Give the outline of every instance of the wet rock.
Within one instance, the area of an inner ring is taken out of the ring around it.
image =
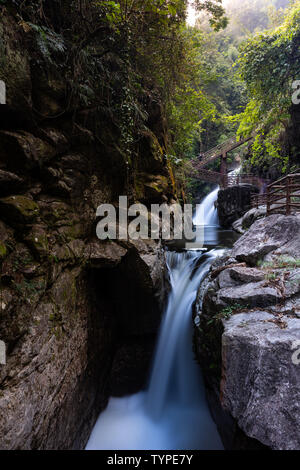
[[[6,183],[8,193],[0,193],[0,250],[1,275],[0,296],[0,338],[7,344],[7,364],[0,369],[0,449],[83,449],[100,410],[105,409],[111,388],[120,395],[139,389],[146,383],[150,355],[153,351],[161,317],[161,303],[165,290],[165,261],[160,247],[113,243],[101,248],[92,245],[95,235],[95,209],[102,203],[114,203],[120,194],[127,194],[133,202],[139,192],[147,205],[151,198],[160,203],[174,196],[160,191],[160,184],[168,193],[172,189],[167,167],[160,144],[166,137],[163,127],[163,111],[149,112],[149,119],[159,134],[138,143],[133,171],[128,172],[125,163],[127,156],[120,149],[119,133],[98,109],[90,109],[79,99],[69,101],[69,73],[66,58],[71,51],[67,43],[64,55],[56,52],[45,58],[38,45],[39,32],[33,30],[29,23],[52,28],[44,23],[46,17],[41,18],[34,9],[27,9],[28,20],[15,20],[10,12],[17,13],[21,2],[14,2],[14,7],[1,6],[0,41],[1,70],[0,78],[7,83],[7,105],[0,106],[0,192]],[[63,4],[54,10],[56,19],[69,9]],[[16,189],[10,194],[12,181]],[[140,179],[138,174],[151,175]],[[76,114],[72,111],[76,100]],[[143,180],[149,185],[143,188]]]
[[[19,227],[20,225],[29,224],[35,221],[39,214],[39,208],[38,204],[31,199],[20,195],[12,196],[5,198],[0,199],[0,214],[4,221],[14,227]]]
[[[166,269],[166,264],[165,255],[161,245],[152,240],[136,240],[138,241],[131,240],[129,246],[133,246],[138,259],[142,260],[142,271],[147,271],[147,278],[144,277],[145,285],[149,284],[151,292],[153,292],[161,306],[163,306],[169,289],[169,280],[168,273]],[[147,280],[149,274],[151,280]]]
[[[0,73],[0,79],[6,82],[7,88],[7,105],[22,112],[30,106],[31,102],[31,81],[30,56],[29,52],[24,46],[26,39],[25,32],[19,27],[17,19],[5,12],[7,14],[2,14],[0,28],[0,35],[1,39],[0,52],[2,59]],[[5,118],[7,119],[7,112]]]
[[[145,387],[145,371],[150,369],[153,352],[153,337],[139,337],[129,339],[127,344],[124,344],[119,347],[115,355],[112,366],[109,382],[110,392],[112,396],[122,396],[136,393]]]
[[[55,147],[56,151],[58,154],[62,154],[66,152],[69,148],[70,144],[67,138],[63,133],[58,130],[54,128],[43,128],[41,131],[46,137],[49,140],[54,144],[51,144]]]

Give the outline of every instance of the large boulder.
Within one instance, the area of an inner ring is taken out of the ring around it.
[[[239,261],[243,261],[255,266],[257,262],[273,251],[280,248],[280,251],[297,253],[297,248],[300,248],[299,234],[300,232],[300,217],[294,216],[287,217],[283,215],[275,214],[268,217],[256,221],[251,227],[236,243],[232,251],[232,256]]]
[[[273,449],[300,449],[299,341],[300,335],[300,271],[299,267],[300,249],[300,217],[275,215],[257,221],[236,243],[231,252],[214,265],[209,276],[199,291],[195,308],[196,316],[195,350],[203,369],[209,402],[223,438],[226,448],[258,448],[263,445]]]
[[[222,360],[223,366],[221,388],[222,405],[227,409],[247,435],[258,440],[268,447],[279,450],[300,450],[300,411],[299,364],[295,357],[295,344],[299,345],[300,331],[300,318],[285,318],[286,327],[280,328],[271,314],[263,311],[255,311],[250,314],[246,313],[237,314],[224,323],[224,332],[222,338]]]

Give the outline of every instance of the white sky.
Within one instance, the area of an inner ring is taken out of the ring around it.
[[[187,23],[191,26],[195,26],[196,18],[196,13],[194,9],[190,4],[188,8],[188,12]]]
[[[191,26],[195,26],[196,18],[197,16],[194,8],[190,5],[188,7],[188,12],[187,23]],[[229,4],[230,2],[230,0],[223,0],[223,6],[225,6]],[[242,0],[241,1],[242,3]]]

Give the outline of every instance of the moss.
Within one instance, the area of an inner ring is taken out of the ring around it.
[[[49,251],[49,246],[47,234],[42,227],[37,225],[38,226],[34,226],[32,230],[26,238],[26,241],[29,246],[35,255],[39,258],[48,257]]]
[[[0,243],[0,259],[2,259],[6,256],[7,252],[7,249],[5,245],[6,244]]]
[[[81,223],[75,222],[71,225],[67,225],[59,228],[59,233],[62,238],[63,243],[64,242],[69,242],[76,239],[80,239],[84,234],[84,228]]]
[[[137,200],[139,200],[143,199],[144,195],[144,186],[143,182],[138,179],[136,179],[135,184],[135,195]]]
[[[39,215],[39,208],[38,204],[34,201],[24,196],[18,195],[0,199],[0,213],[3,217],[3,219],[13,226],[18,226],[22,224],[32,223]]]

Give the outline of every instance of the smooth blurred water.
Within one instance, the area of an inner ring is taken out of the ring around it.
[[[218,214],[215,205],[215,203],[217,200],[219,190],[219,186],[207,195],[199,206],[194,217],[193,222],[196,225],[215,226],[219,226]]]
[[[213,249],[204,251],[185,251],[181,252],[171,251],[166,252],[168,268],[170,273],[171,287],[167,308],[163,318],[147,391],[123,398],[111,398],[105,411],[101,413],[89,439],[86,449],[127,450],[215,450],[224,449],[216,427],[211,417],[206,401],[200,366],[195,361],[193,350],[193,341],[192,308],[200,283],[206,275],[214,259],[223,253],[223,249]],[[206,200],[214,207],[215,190],[213,196]],[[214,216],[208,205],[210,222]]]

